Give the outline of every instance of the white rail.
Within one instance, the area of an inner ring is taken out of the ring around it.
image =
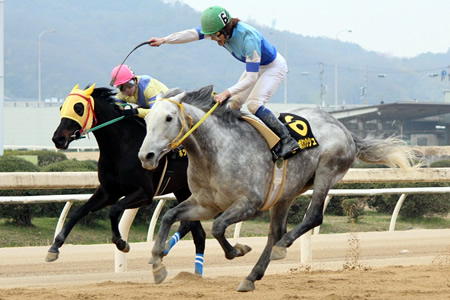
[[[88,188],[98,187],[97,173],[91,172],[55,173],[0,173],[0,189],[21,189],[30,188],[39,189]],[[387,182],[450,182],[450,168],[436,168],[434,169],[420,169],[416,171],[407,173],[397,169],[351,169],[340,183]],[[324,210],[333,196],[364,196],[388,194],[397,194],[401,195],[396,205],[390,221],[389,231],[394,231],[397,217],[403,203],[408,194],[450,193],[450,187],[421,187],[415,188],[369,189],[331,189],[325,201]],[[73,202],[80,201],[87,201],[92,194],[79,194],[74,195],[26,196],[12,196],[0,197],[0,203],[37,203],[66,202],[55,229],[55,236],[60,232]],[[150,243],[153,239],[156,224],[165,201],[175,199],[173,193],[153,198],[160,201],[152,216],[146,240]],[[311,235],[312,230],[301,237],[301,263],[306,264],[312,261]],[[132,222],[137,212],[137,208],[125,211],[119,224],[120,231],[124,240],[127,240],[129,230]],[[115,260],[115,272],[121,272],[126,271],[126,255],[116,249]],[[235,225],[234,237],[238,238],[240,234],[241,222]],[[314,228],[314,234],[319,234],[320,226]],[[311,195],[313,191],[308,191],[302,195]]]
[[[399,194],[401,195],[397,202],[390,221],[389,231],[394,231],[397,218],[402,205],[407,195],[412,194],[435,194],[450,193],[450,187],[420,187],[416,188],[402,188],[380,189],[355,189],[351,190],[343,189],[334,189],[330,190],[326,199],[324,207],[324,213],[329,202],[333,196],[364,196],[394,194]],[[16,196],[0,197],[0,203],[38,203],[61,202],[67,202],[58,220],[54,235],[56,237],[62,228],[71,206],[76,201],[87,201],[92,196],[89,194],[80,194],[78,195],[62,195],[40,196]],[[320,226],[319,226],[301,236],[301,252],[300,263],[306,264],[312,261],[311,235],[313,230],[315,235],[319,234]],[[153,241],[156,224],[163,206],[167,200],[176,200],[175,196],[170,194],[153,198],[160,201],[152,216],[147,236],[147,242]],[[119,224],[119,229],[124,240],[127,240],[130,228],[138,209],[129,209],[124,212]],[[116,249],[115,250],[115,272],[124,272],[127,268],[126,254]],[[234,238],[239,238],[242,222],[235,225]],[[312,189],[302,194],[308,196],[312,196]]]

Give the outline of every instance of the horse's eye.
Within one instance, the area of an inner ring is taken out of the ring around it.
[[[83,116],[84,110],[84,105],[81,103],[77,103],[74,105],[74,109],[75,113],[76,113],[80,116]]]
[[[166,118],[166,122],[171,122],[172,120],[172,116],[167,116]]]

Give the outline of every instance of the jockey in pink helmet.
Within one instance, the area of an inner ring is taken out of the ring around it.
[[[149,113],[149,109],[152,105],[151,101],[155,100],[157,95],[168,90],[168,88],[161,82],[147,75],[136,76],[129,66],[125,65],[118,65],[111,71],[111,84],[119,89],[119,91],[116,95],[116,101],[120,103],[130,103],[138,105],[137,114],[139,117],[143,118]]]

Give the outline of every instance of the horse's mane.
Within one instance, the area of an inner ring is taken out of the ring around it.
[[[91,95],[95,100],[96,102],[98,101],[102,101],[110,105],[113,110],[117,111],[120,115],[124,114],[120,108],[116,103],[114,96],[116,95],[116,93],[113,89],[106,87],[100,87],[94,89]],[[132,118],[135,119],[141,123],[141,124],[145,124],[145,122],[142,118],[136,117]]]
[[[92,93],[91,96],[96,100],[104,101],[110,103],[114,103],[114,95],[116,94],[114,90],[110,88],[106,87],[97,87],[99,88],[95,88]]]
[[[210,85],[190,92],[186,92],[185,96],[184,96],[180,102],[189,104],[194,106],[206,112],[210,110],[216,103],[213,99],[212,95],[213,93],[213,87],[214,86]],[[227,104],[228,100],[227,100],[215,109],[212,114],[218,117],[223,121],[228,122],[234,122],[243,115],[240,110],[231,110]],[[165,95],[169,93],[173,96],[181,93],[181,89],[171,89],[163,96],[167,97],[171,97],[169,95]]]

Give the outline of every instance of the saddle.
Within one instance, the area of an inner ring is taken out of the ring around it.
[[[298,143],[301,150],[315,148],[319,145],[312,132],[311,127],[306,119],[300,116],[294,114],[288,113],[281,113],[278,118],[287,128],[291,136],[296,139]],[[241,117],[258,130],[265,139],[270,149],[273,150],[281,139],[258,118],[252,115],[246,115]]]

